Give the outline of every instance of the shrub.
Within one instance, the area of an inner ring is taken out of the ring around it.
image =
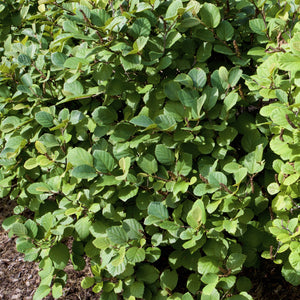
[[[61,297],[67,278],[64,270],[70,259],[75,270],[83,270],[87,256],[94,277],[86,277],[81,284],[84,289],[90,287],[104,299],[184,299],[252,299],[248,292],[252,285],[247,277],[239,275],[243,267],[258,266],[262,256],[283,264],[282,272],[285,279],[295,285],[300,284],[299,225],[299,126],[299,27],[298,23],[299,1],[184,1],[138,0],[126,1],[88,0],[75,1],[49,0],[31,1],[22,0],[1,2],[1,84],[0,88],[1,116],[0,195],[17,201],[13,216],[4,221],[3,226],[11,235],[17,235],[17,250],[25,254],[25,260],[39,262],[41,282],[33,299],[41,299],[51,292],[54,298]]]

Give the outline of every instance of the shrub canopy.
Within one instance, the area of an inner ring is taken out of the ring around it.
[[[299,204],[300,184],[300,119],[298,115],[300,103],[300,50],[299,1],[194,1],[175,0],[123,1],[92,0],[70,1],[57,0],[15,1],[0,2],[0,49],[2,56],[0,67],[0,112],[1,116],[0,195],[18,201],[13,216],[4,221],[3,227],[17,237],[17,249],[25,254],[26,261],[39,261],[41,282],[33,299],[41,299],[51,292],[54,298],[61,297],[67,278],[64,270],[70,259],[75,270],[83,270],[88,256],[93,276],[84,278],[82,288],[92,287],[102,300],[131,299],[251,299],[249,279],[240,276],[242,267],[258,267],[262,256],[283,265],[282,273],[286,280],[295,285],[300,284]]]

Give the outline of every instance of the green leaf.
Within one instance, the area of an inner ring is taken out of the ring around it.
[[[190,293],[188,292],[184,294],[181,299],[184,300],[193,300],[194,299]]]
[[[193,90],[189,89],[182,89],[184,90],[180,90],[178,94],[179,99],[184,106],[189,107],[194,107],[196,104],[197,98],[196,98],[194,93]]]
[[[14,223],[11,228],[11,232],[16,235],[20,237],[25,236],[27,236],[28,232],[28,231],[25,225],[21,223]]]
[[[133,264],[141,262],[145,260],[145,250],[142,248],[134,247],[130,247],[126,252],[126,258],[127,258],[129,262],[133,263]]]
[[[199,291],[201,285],[200,276],[198,274],[194,273],[190,274],[187,280],[187,289],[193,294],[194,294],[198,291]]]
[[[137,186],[130,185],[124,186],[126,187],[121,188],[118,194],[118,196],[121,200],[125,202],[126,201],[136,196],[139,190]]]
[[[141,224],[135,219],[131,218],[132,219],[125,219],[123,222],[123,227],[129,239],[135,239],[139,240],[143,235],[143,228]]]
[[[94,285],[95,281],[94,277],[86,277],[84,278],[83,278],[81,282],[81,286],[83,289],[87,289]]]
[[[230,86],[235,87],[242,75],[243,71],[238,67],[235,67],[231,69],[229,73],[228,81],[230,85]]]
[[[145,287],[144,288],[144,283],[139,281],[137,281],[133,282],[130,286],[130,294],[135,297],[138,298],[143,298]]]
[[[300,71],[300,56],[289,53],[285,53],[284,55],[279,56],[278,60],[279,62],[279,68],[283,70],[295,72]]]
[[[193,85],[193,81],[191,77],[186,74],[182,74],[184,73],[177,75],[174,80],[174,82],[176,82],[182,85],[184,85],[188,87],[192,87]]]
[[[124,244],[128,241],[128,237],[125,230],[121,227],[117,226],[114,226],[107,228],[106,232],[108,237],[112,243],[120,245]]]
[[[253,19],[249,21],[249,26],[253,32],[254,32],[260,35],[265,35],[266,29],[263,19],[260,19],[256,18],[258,19]]]
[[[183,195],[187,191],[190,184],[189,182],[183,181],[177,181],[174,186],[173,189],[173,193],[175,196],[179,193],[183,193]]]
[[[122,142],[127,140],[134,134],[136,129],[135,128],[132,124],[126,123],[120,123],[115,127],[114,131],[110,137],[114,142]]]
[[[231,24],[227,21],[222,21],[219,26],[218,26],[216,31],[217,35],[220,39],[224,41],[228,41],[231,40],[234,34],[234,29]]]
[[[198,49],[196,56],[197,57],[197,61],[202,62],[204,62],[211,57],[212,48],[212,44],[207,42],[203,42]]]
[[[33,300],[41,300],[45,297],[51,292],[51,288],[47,285],[40,285],[35,292],[33,298]]]
[[[203,109],[208,111],[212,109],[215,105],[217,101],[219,96],[219,92],[217,87],[212,87],[206,86],[208,87],[205,87],[204,91],[203,91],[206,96],[206,100],[203,106]]]
[[[211,186],[216,187],[220,187],[220,183],[221,184],[227,185],[227,179],[225,175],[221,172],[211,172],[208,177],[208,181]]]
[[[137,39],[138,37],[143,36],[148,37],[151,31],[151,24],[147,18],[137,18],[133,23],[129,30],[129,34],[133,36],[133,38]]]
[[[246,255],[241,253],[232,253],[228,258],[226,264],[227,269],[230,269],[232,273],[232,274],[236,273],[241,270],[244,263],[246,259]]]
[[[65,83],[63,88],[66,95],[74,95],[78,96],[83,94],[84,90],[83,86],[82,85],[79,81],[74,81],[70,82],[67,82]]]
[[[170,5],[169,5],[165,16],[165,20],[170,20],[176,18],[178,14],[178,9],[183,7],[182,1],[180,0],[174,0],[176,1],[172,1]]]
[[[61,297],[63,293],[63,287],[60,283],[56,282],[55,282],[52,287],[52,294],[53,298],[57,299]]]
[[[219,9],[214,5],[210,3],[205,2],[201,8],[200,11],[200,17],[204,24],[210,28],[216,28],[219,24],[221,20],[221,17]]]
[[[166,40],[166,49],[170,48],[183,36],[176,30],[172,31],[172,29],[168,34]]]
[[[256,150],[246,155],[243,161],[243,164],[247,169],[250,174],[254,174],[259,172],[263,170],[264,166],[264,162],[261,161],[262,157],[261,158],[263,151],[263,147],[262,145],[258,145],[256,148]]]
[[[222,44],[215,44],[213,50],[214,48],[214,51],[228,56],[232,56],[236,54],[228,47]]]
[[[32,87],[33,81],[29,73],[25,73],[27,74],[24,74],[21,78],[22,83],[26,86],[28,87]]]
[[[28,233],[28,234],[31,238],[35,238],[38,232],[38,227],[37,225],[33,220],[29,219],[24,223],[26,224],[24,224],[27,229]]]
[[[109,152],[101,150],[95,150],[93,154],[94,160],[94,164],[96,169],[101,172],[108,173],[106,172],[111,172],[115,167],[116,166],[115,161],[111,154]]]
[[[159,227],[163,229],[170,231],[168,232],[177,230],[181,227],[179,225],[171,221],[166,220],[164,221],[163,222],[159,224]]]
[[[150,154],[146,154],[146,155],[141,156],[137,161],[138,166],[145,172],[148,174],[153,174],[157,172],[158,170],[158,166],[154,156]]]
[[[167,97],[171,100],[175,101],[179,99],[178,97],[178,93],[181,89],[180,84],[176,82],[171,80],[166,83],[164,87],[164,92]]]
[[[240,184],[242,181],[247,175],[247,169],[245,168],[239,168],[239,169],[235,171],[233,175],[234,175],[234,177],[236,184]]]
[[[230,93],[225,97],[224,102],[224,107],[226,112],[230,111],[231,108],[235,106],[238,100],[238,98],[239,98],[237,93],[236,92],[232,92]]]
[[[300,272],[298,272],[293,268],[292,267],[289,262],[285,262],[282,268],[282,274],[286,281],[287,281],[292,284],[292,285],[297,286],[300,284]]]
[[[200,227],[201,224],[205,224],[206,222],[206,213],[203,201],[199,199],[195,202],[194,203],[191,210],[188,213],[186,219],[187,219],[187,223],[193,228],[195,229]]]
[[[30,170],[35,168],[39,165],[36,160],[36,158],[32,158],[28,159],[24,164],[24,167],[25,169]]]
[[[54,216],[50,213],[52,212],[49,212],[45,214],[41,217],[40,222],[40,224],[44,229],[47,233],[52,227],[54,222]]]
[[[168,148],[165,145],[161,144],[157,144],[155,148],[155,155],[158,161],[163,164],[168,165],[174,164],[173,163],[175,159],[175,156],[173,152]]]
[[[136,274],[136,278],[137,278],[141,281],[146,282],[144,283],[150,284],[154,283],[159,277],[159,271],[153,266],[149,264],[141,264],[137,269]]]
[[[300,272],[300,253],[299,253],[300,251],[292,251],[289,256],[288,259],[290,264],[296,272]]]
[[[83,148],[76,147],[74,148],[73,148],[68,151],[67,158],[68,162],[72,164],[75,167],[82,165],[87,165],[92,167],[93,165],[93,156]]]
[[[296,182],[299,179],[300,175],[300,174],[293,174],[284,179],[283,184],[284,185],[289,186]]]
[[[205,257],[201,257],[198,261],[198,271],[200,274],[215,273],[219,273],[219,265],[218,261],[214,258],[213,257],[203,256]]]
[[[44,127],[48,128],[53,126],[54,125],[53,121],[53,117],[50,113],[43,111],[41,111],[35,114],[35,118],[38,123]]]
[[[80,240],[84,240],[88,237],[90,232],[89,230],[92,223],[89,217],[82,217],[84,218],[80,218],[75,224],[75,229],[80,239]]]
[[[4,220],[2,223],[2,228],[7,231],[8,230],[12,227],[14,223],[18,222],[20,220],[20,216],[18,215],[13,215],[5,219]]]
[[[30,66],[31,64],[31,58],[25,54],[22,54],[18,56],[18,62],[22,65],[26,66]]]
[[[27,190],[30,194],[34,194],[36,195],[51,192],[51,190],[50,186],[45,183],[41,182],[38,182],[30,184]]]
[[[173,290],[176,288],[178,281],[178,275],[176,271],[177,270],[173,270],[173,271],[166,269],[168,270],[163,271],[160,277],[160,284],[162,288],[163,289],[167,289],[172,291]]]
[[[98,125],[102,125],[102,124],[106,125],[111,124],[117,120],[117,115],[115,111],[111,109],[106,107],[100,106],[93,111],[92,116],[94,120]]]
[[[95,26],[101,27],[105,26],[106,21],[110,18],[110,16],[106,11],[105,9],[93,9],[91,12],[91,20],[92,24],[97,25]]]
[[[148,127],[154,124],[155,124],[150,118],[144,115],[141,115],[137,116],[131,119],[130,122],[131,123],[137,126],[144,127]]]
[[[240,291],[244,291],[248,292],[252,287],[252,285],[251,281],[248,277],[242,276],[238,278],[237,283],[237,289]]]
[[[70,256],[69,250],[67,246],[66,245],[61,243],[58,243],[55,245],[50,249],[49,256],[51,259],[55,268],[61,270],[62,270],[67,266]]]
[[[58,67],[63,68],[64,66],[65,60],[66,62],[67,56],[63,53],[59,52],[55,52],[51,54],[51,60],[52,64]]]
[[[160,202],[151,202],[148,207],[148,214],[156,217],[162,220],[165,220],[169,218],[169,214],[167,208]]]
[[[141,63],[141,56],[136,54],[132,54],[125,57],[121,57],[120,60],[125,71],[132,70],[136,70],[140,71],[143,69],[143,65]]]
[[[192,79],[194,87],[199,88],[203,88],[205,86],[206,82],[207,79],[206,74],[201,68],[194,68],[190,70],[188,74]]]
[[[81,165],[77,166],[72,170],[71,175],[78,178],[86,179],[90,179],[96,177],[97,175],[95,168],[90,166],[91,165]]]

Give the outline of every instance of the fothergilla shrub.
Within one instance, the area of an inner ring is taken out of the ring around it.
[[[131,299],[184,299],[250,299],[251,281],[240,272],[247,267],[258,267],[263,257],[283,265],[282,272],[285,279],[294,285],[300,285],[299,201],[300,153],[300,50],[299,1],[251,0],[204,1],[164,0],[132,1],[85,0],[77,1],[61,0],[17,1],[9,0],[0,2],[0,49],[1,53],[0,76],[1,151],[0,158],[0,197],[17,201],[13,215],[3,222],[4,229],[17,236],[16,245],[18,251],[24,253],[25,260],[39,262],[41,282],[33,299],[41,299],[51,293],[54,298],[61,298],[67,278],[64,269],[70,261],[75,270],[82,270],[88,261],[93,275],[81,281],[82,288],[91,288],[102,300]]]

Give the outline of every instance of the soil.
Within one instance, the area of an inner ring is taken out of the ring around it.
[[[0,198],[0,284],[0,300],[31,300],[35,291],[39,285],[40,281],[38,273],[40,269],[37,262],[27,262],[23,260],[24,255],[16,251],[15,241],[16,237],[9,238],[1,225],[4,219],[12,215],[15,204],[9,200]],[[68,281],[63,291],[63,296],[59,299],[72,300],[95,300],[99,298],[99,294],[97,295],[92,292],[92,288],[86,290],[82,289],[80,283],[83,278],[92,275],[88,266],[88,264],[83,271],[74,271],[72,266],[70,263],[65,270],[68,275]],[[46,300],[50,300],[55,299],[50,295],[44,298]]]
[[[249,292],[252,296],[254,300],[300,300],[300,286],[294,286],[285,281],[281,274],[281,265],[276,265],[270,260],[262,259],[260,269],[251,268],[243,271],[244,275],[251,279],[253,286]]]
[[[6,232],[2,229],[1,225],[4,219],[12,214],[14,205],[7,199],[0,199],[0,292],[0,300],[30,300],[39,284],[40,281],[38,273],[39,270],[38,263],[32,262],[25,262],[23,259],[23,254],[17,252],[15,245],[15,238],[9,238]],[[260,269],[250,269],[244,270],[243,274],[251,279],[253,286],[250,292],[254,300],[300,300],[300,286],[295,287],[286,282],[281,275],[280,266],[274,265],[271,261],[263,260]],[[72,300],[93,300],[99,299],[99,294],[95,295],[91,289],[83,290],[80,285],[81,280],[86,276],[90,276],[91,273],[88,267],[81,271],[74,271],[71,264],[66,267],[66,271],[68,275],[68,282],[64,289],[63,296],[59,299]],[[50,295],[43,299],[50,300],[55,299]]]

